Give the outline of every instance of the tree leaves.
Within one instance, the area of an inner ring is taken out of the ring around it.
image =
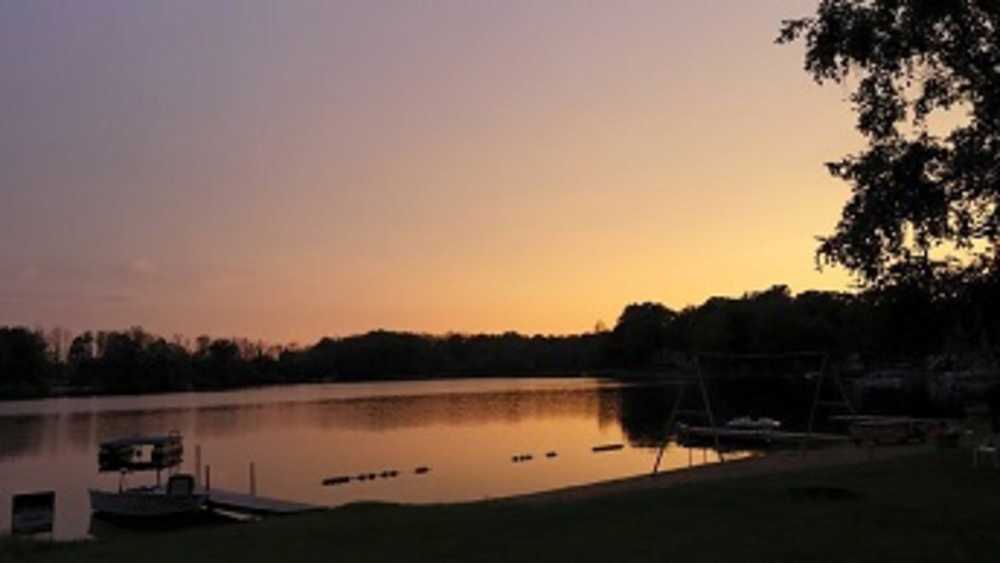
[[[834,233],[821,239],[816,258],[820,264],[842,265],[856,273],[863,285],[885,284],[904,270],[912,274],[906,263],[928,263],[916,270],[937,273],[998,263],[1000,230],[1000,86],[998,31],[1000,27],[1000,3],[995,0],[822,0],[814,17],[783,21],[777,42],[783,44],[801,40],[806,44],[805,69],[818,82],[858,79],[850,98],[857,116],[857,127],[867,140],[867,149],[827,165],[831,173],[852,185],[852,193]],[[929,134],[928,122],[936,112],[955,125],[942,136]],[[961,255],[932,256],[934,249],[961,249]]]

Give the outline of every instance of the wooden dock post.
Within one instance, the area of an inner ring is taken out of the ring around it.
[[[195,446],[195,480],[196,486],[201,486],[202,482],[201,468],[202,466],[202,459],[201,444]]]
[[[254,462],[250,462],[249,468],[250,490],[250,496],[256,496],[256,485],[255,466]]]

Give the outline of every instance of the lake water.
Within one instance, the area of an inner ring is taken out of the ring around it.
[[[97,452],[100,441],[140,434],[163,434],[176,429],[183,434],[186,448],[184,470],[194,472],[195,445],[201,445],[203,465],[211,466],[211,487],[248,492],[250,462],[254,463],[258,495],[332,506],[363,500],[419,503],[465,501],[533,492],[650,472],[656,455],[656,443],[669,411],[670,386],[626,383],[590,378],[514,378],[285,386],[214,393],[186,393],[131,397],[67,398],[0,403],[0,534],[10,529],[11,495],[39,490],[56,490],[56,538],[86,538],[90,524],[88,487],[117,489],[118,475],[97,473]],[[670,446],[661,467],[666,470],[717,461],[715,453]],[[399,476],[327,487],[320,483],[327,477],[381,472],[390,468],[399,471]],[[132,474],[128,485],[153,483],[154,475]],[[622,450],[593,453],[594,445],[624,443]],[[513,455],[533,454],[532,461],[512,463]],[[413,473],[420,465],[431,468],[425,475]]]

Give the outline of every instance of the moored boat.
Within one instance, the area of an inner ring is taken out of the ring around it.
[[[94,513],[123,519],[140,520],[171,518],[198,513],[204,509],[208,496],[197,492],[194,478],[190,475],[175,472],[182,462],[183,454],[182,436],[174,432],[164,436],[142,436],[110,441],[101,444],[98,459],[100,472],[119,472],[120,476],[118,491],[89,490],[91,508]],[[125,480],[128,474],[138,471],[156,471],[156,486],[125,488]],[[161,486],[161,471],[168,471],[167,486]]]
[[[731,420],[726,423],[726,429],[742,430],[775,431],[781,428],[781,422],[771,418],[766,417],[756,418],[752,418],[748,416],[743,416]]]

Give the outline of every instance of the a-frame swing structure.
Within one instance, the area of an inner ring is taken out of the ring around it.
[[[849,397],[840,374],[840,369],[836,367],[830,368],[828,355],[824,354],[821,369],[816,375],[816,383],[812,403],[810,409],[806,436],[801,445],[804,454],[812,443],[818,411],[823,408],[831,411],[841,409],[849,415],[856,415],[857,413]],[[827,396],[832,392],[836,393],[837,397]]]
[[[819,370],[812,373],[815,383],[806,432],[799,435],[803,456],[812,443],[819,409],[842,409],[852,415],[856,414],[842,381],[839,369],[831,368],[828,354],[823,352],[796,352],[782,354],[699,354],[695,359],[695,374],[676,382],[677,390],[652,472],[657,473],[665,450],[671,437],[676,435],[680,418],[700,418],[708,423],[708,429],[713,439],[715,449],[721,462],[726,462],[719,440],[725,431],[717,425],[708,388],[708,380],[718,378],[705,374],[703,359],[727,359],[747,362],[762,361],[819,359]],[[693,405],[692,400],[697,401],[699,406]],[[836,398],[830,395],[836,393]]]
[[[676,434],[676,427],[679,421],[679,417],[696,417],[703,418],[712,429],[716,428],[715,420],[704,374],[702,370],[700,357],[695,357],[696,373],[694,378],[688,377],[677,382],[678,388],[665,429],[665,433],[659,448],[652,472],[657,473],[664,453],[671,436]],[[714,433],[714,446],[719,455],[720,460],[724,461],[718,434]],[[693,404],[685,404],[685,398],[698,400],[701,402],[701,409],[695,408]],[[698,387],[694,392],[689,392],[688,387]]]

